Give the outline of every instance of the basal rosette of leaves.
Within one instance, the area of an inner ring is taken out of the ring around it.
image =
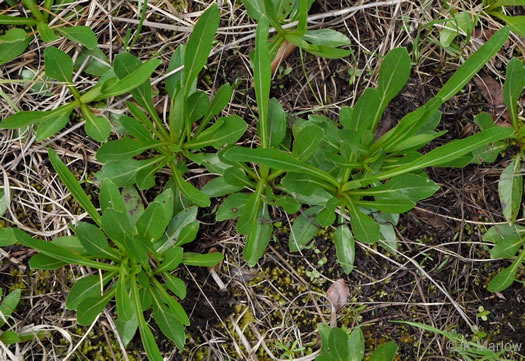
[[[514,132],[509,128],[491,128],[464,139],[454,140],[423,155],[416,151],[444,133],[434,131],[440,120],[439,107],[457,93],[503,45],[510,33],[507,27],[499,31],[467,60],[428,103],[402,118],[394,128],[375,140],[376,129],[388,104],[402,89],[410,75],[410,58],[405,48],[394,49],[384,57],[380,71],[377,88],[366,89],[353,108],[343,106],[337,122],[322,116],[310,116],[308,120],[297,119],[287,140],[283,125],[286,121],[277,105],[273,105],[274,113],[270,118],[269,81],[270,75],[266,47],[269,24],[263,19],[258,23],[255,59],[255,82],[259,114],[258,129],[262,144],[256,148],[230,147],[220,153],[220,158],[233,166],[223,177],[226,183],[256,190],[253,194],[237,193],[227,198],[218,213],[218,219],[234,218],[241,214],[237,224],[237,230],[248,237],[244,255],[249,265],[254,265],[262,255],[269,241],[273,227],[268,215],[267,204],[281,205],[289,214],[297,211],[301,204],[306,207],[294,222],[290,236],[290,251],[306,248],[319,228],[334,225],[336,230],[334,235],[338,260],[346,273],[352,272],[355,254],[355,239],[368,244],[379,242],[389,251],[396,250],[396,241],[392,226],[397,222],[398,215],[412,209],[418,201],[429,197],[439,188],[424,172],[424,168],[451,165],[463,166],[473,160],[473,153],[479,154],[488,145],[509,137]],[[245,174],[239,170],[248,168],[250,163],[257,165]],[[284,191],[288,196],[274,195],[276,189]],[[255,181],[247,178],[255,172]]]
[[[31,26],[35,29],[34,33],[39,35],[42,40],[47,43],[53,42],[62,36],[72,41],[82,45],[91,50],[95,49],[97,45],[97,39],[95,33],[87,26],[70,26],[73,19],[68,15],[57,17],[59,21],[59,25],[50,26],[49,23],[57,16],[52,11],[53,5],[59,5],[63,1],[45,0],[41,9],[35,0],[22,0],[23,7],[31,13],[31,17],[16,16],[9,14],[0,15],[0,25],[21,26]],[[25,51],[34,36],[19,27],[14,27],[7,31],[4,35],[0,36],[0,65],[7,63],[19,56]],[[9,0],[10,6],[15,4]]]
[[[182,350],[185,342],[184,327],[190,324],[189,318],[178,300],[186,297],[186,287],[184,281],[172,274],[181,264],[208,267],[214,266],[224,258],[221,253],[198,254],[184,251],[184,245],[194,240],[199,229],[199,223],[196,219],[197,207],[191,207],[175,212],[174,196],[170,188],[160,193],[144,210],[138,194],[133,198],[133,188],[127,189],[126,201],[117,186],[110,180],[105,180],[101,187],[99,200],[102,213],[98,212],[65,164],[61,161],[54,150],[49,149],[50,161],[60,177],[78,202],[90,216],[94,223],[79,222],[71,226],[74,236],[60,237],[50,242],[35,239],[20,229],[12,228],[0,229],[0,239],[4,246],[16,242],[39,251],[28,261],[32,269],[58,269],[70,264],[82,265],[100,271],[78,279],[67,296],[65,308],[77,311],[77,324],[90,326],[110,301],[115,300],[118,318],[116,324],[119,335],[125,346],[130,342],[138,329],[145,350],[150,360],[159,361],[163,360],[154,336],[143,313],[152,310],[153,318],[160,330]]]

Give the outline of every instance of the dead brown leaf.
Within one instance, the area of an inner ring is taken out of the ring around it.
[[[490,75],[482,72],[478,76],[474,77],[474,81],[483,97],[491,106],[491,115],[496,119],[496,123],[502,123],[511,124],[511,117],[504,103],[503,92],[503,86]]]
[[[346,304],[349,296],[349,289],[344,280],[343,279],[339,279],[331,285],[327,291],[327,297],[330,301],[337,312]]]

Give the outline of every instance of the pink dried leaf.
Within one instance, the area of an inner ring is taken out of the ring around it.
[[[349,295],[349,289],[344,280],[343,279],[339,279],[330,286],[327,292],[327,297],[330,301],[337,312],[346,305]]]

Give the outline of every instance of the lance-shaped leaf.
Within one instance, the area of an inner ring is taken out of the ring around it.
[[[404,174],[391,179],[387,182],[378,186],[368,189],[362,189],[350,191],[350,194],[362,196],[372,196],[378,199],[382,199],[386,198],[393,199],[406,199],[415,202],[429,197],[435,193],[439,188],[437,184],[428,178],[417,174]]]
[[[299,215],[294,222],[290,233],[289,240],[289,247],[291,252],[296,252],[305,248],[308,244],[313,238],[318,231],[319,227],[315,222],[315,215],[320,209],[320,207],[313,207],[306,210]]]
[[[187,293],[186,286],[183,280],[172,275],[164,271],[163,275],[166,281],[165,286],[178,297],[181,299],[185,298]]]
[[[123,160],[131,158],[157,146],[161,146],[159,142],[149,142],[146,144],[128,137],[125,137],[120,139],[108,142],[102,145],[97,152],[96,155],[97,160],[103,162],[107,162],[111,160]]]
[[[126,93],[139,86],[143,83],[148,80],[154,71],[161,63],[160,59],[153,59],[146,62],[121,79],[116,82],[106,82],[102,90],[102,94],[94,100],[98,100],[120,95]]]
[[[95,116],[91,110],[85,104],[81,104],[81,111],[85,118],[86,122],[85,126],[85,130],[88,136],[99,142],[105,141],[109,136],[111,132],[111,126],[109,122],[105,117],[101,116]]]
[[[138,233],[141,236],[146,240],[152,242],[156,241],[161,238],[165,231],[166,227],[171,220],[165,216],[165,210],[159,202],[152,202],[137,221],[136,226]]]
[[[91,50],[97,48],[97,39],[95,34],[91,28],[87,26],[74,26],[70,27],[64,27],[58,28],[55,30],[66,38],[70,40],[83,45],[87,48]]]
[[[351,273],[353,269],[355,256],[355,241],[349,227],[346,225],[340,225],[334,233],[334,239],[336,247],[336,253],[338,262],[346,274]]]
[[[181,175],[176,167],[172,167],[173,178],[178,188],[185,197],[192,201],[196,204],[201,207],[208,207],[211,203],[209,197],[204,193],[196,188],[191,184],[183,179]]]
[[[239,217],[244,212],[243,209],[250,197],[250,194],[246,193],[234,193],[224,200],[224,201],[220,206],[217,212],[216,216],[216,220],[220,222],[229,219],[233,219]]]
[[[47,47],[44,52],[44,56],[45,70],[47,76],[58,81],[70,83],[72,82],[73,65],[73,61],[67,54],[60,50],[54,47]]]
[[[111,248],[103,232],[97,227],[91,224],[84,222],[80,222],[75,226],[75,231],[83,246],[90,255],[94,257],[101,258],[105,258],[117,261],[120,257],[118,252]]]
[[[268,116],[269,138],[268,144],[272,147],[276,147],[280,145],[284,139],[286,134],[287,122],[286,113],[279,102],[275,98],[271,98],[269,102]]]
[[[173,341],[180,350],[184,349],[185,336],[184,327],[173,314],[170,310],[158,296],[154,291],[153,296],[153,317],[155,321],[161,330],[167,337]]]
[[[5,119],[0,123],[0,129],[15,129],[24,127],[33,124],[37,124],[48,121],[52,122],[65,117],[68,117],[71,112],[77,105],[76,103],[69,103],[50,111],[24,111],[18,112],[12,116]]]
[[[398,347],[396,343],[392,341],[391,341],[377,347],[375,351],[373,353],[370,358],[370,361],[393,361],[397,353]]]
[[[228,117],[219,118],[217,122],[209,128],[200,133],[195,139],[185,143],[183,148],[194,149],[198,149],[210,146],[214,147],[216,149],[220,149],[226,145],[235,143],[244,133],[247,129],[247,125],[241,117],[235,115],[227,116]]]
[[[200,254],[191,252],[184,252],[181,263],[188,265],[203,267],[211,267],[216,265],[223,260],[223,256],[221,252],[216,252],[204,254]]]
[[[184,53],[184,94],[186,98],[189,94],[193,83],[206,63],[207,59],[212,47],[212,42],[220,21],[220,15],[216,4],[212,4],[201,16],[194,28],[186,46]]]
[[[272,234],[273,226],[269,214],[267,204],[262,204],[258,217],[253,222],[251,225],[250,231],[246,237],[246,243],[243,252],[243,256],[249,266],[253,267],[262,256],[266,250]]]
[[[73,196],[94,221],[97,225],[102,226],[101,217],[96,208],[91,201],[74,176],[64,163],[60,159],[54,149],[48,147],[48,153],[50,162],[62,181],[66,186]]]
[[[492,258],[511,258],[515,256],[517,252],[524,243],[524,242],[521,238],[525,231],[525,227],[509,224],[502,224],[491,227],[483,237],[484,241],[494,242],[495,246],[491,249],[490,254]]]
[[[0,322],[0,327],[4,325],[5,323],[4,319],[9,318],[14,311],[20,300],[21,294],[21,289],[15,289],[8,294],[2,301],[0,305],[0,315],[1,313]]]
[[[103,212],[108,208],[113,208],[119,211],[123,212],[127,211],[126,205],[118,187],[114,183],[111,179],[106,179],[101,186],[99,200],[100,206]]]
[[[94,322],[96,318],[105,308],[108,302],[114,297],[115,293],[115,287],[99,297],[90,297],[85,299],[78,305],[77,314],[77,323],[83,326],[87,326]]]
[[[522,250],[517,258],[511,265],[500,272],[490,281],[486,289],[491,292],[500,292],[506,289],[512,284],[514,280],[519,267],[525,259],[525,250]]]
[[[262,17],[259,21],[256,32],[256,43],[254,59],[254,83],[259,115],[258,124],[258,131],[263,149],[270,146],[270,140],[268,120],[269,97],[271,77],[270,55],[268,49],[268,22],[266,17]]]
[[[519,125],[517,104],[519,98],[522,93],[525,86],[525,66],[522,61],[514,58],[507,64],[506,77],[503,92],[504,102],[509,110],[512,120],[513,127],[517,130]]]
[[[323,137],[323,130],[319,127],[315,125],[307,125],[298,131],[296,135],[294,140],[294,144],[292,154],[297,160],[302,161],[308,160],[319,148],[319,145]]]
[[[443,99],[443,102],[447,101],[464,87],[473,77],[505,43],[509,35],[509,27],[504,27],[496,33],[484,44],[463,64],[460,67],[445,84],[435,96]]]
[[[380,228],[378,223],[377,223],[370,217],[361,212],[351,201],[348,205],[350,212],[352,230],[357,240],[368,244],[372,244],[380,240]]]
[[[259,148],[253,149],[234,147],[225,151],[223,155],[225,159],[236,162],[252,162],[279,170],[282,170],[290,172],[305,173],[318,179],[323,180],[337,187],[339,186],[338,181],[328,173],[302,162],[290,154],[274,149],[265,149]]]
[[[523,177],[521,173],[521,164],[520,157],[516,156],[502,172],[498,184],[498,191],[503,211],[504,216],[508,222],[514,222],[518,214],[521,205],[523,189]]]
[[[82,278],[75,282],[73,286],[70,290],[66,299],[66,308],[70,310],[77,310],[80,303],[85,299],[90,298],[94,298],[101,295],[104,287],[117,273],[115,272],[105,272],[102,279],[97,275],[90,275]]]

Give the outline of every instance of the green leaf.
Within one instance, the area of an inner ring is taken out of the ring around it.
[[[0,36],[0,45],[9,44],[14,44],[23,41],[26,37],[26,32],[22,29],[17,28],[13,28],[9,30],[5,33],[6,34]],[[0,24],[1,22],[1,17],[0,19]]]
[[[200,226],[198,220],[187,225],[181,230],[179,235],[175,244],[177,246],[181,246],[187,243],[189,243],[193,241],[196,237]]]
[[[361,212],[353,203],[350,203],[351,218],[351,222],[352,230],[357,240],[368,244],[372,244],[380,240],[380,228],[378,223],[377,223],[370,217]]]
[[[504,6],[525,6],[525,0],[495,0],[497,1],[493,1],[488,10],[490,11],[490,10]]]
[[[16,243],[16,236],[14,233],[14,228],[4,228],[0,227],[0,247],[4,247],[9,246]]]
[[[104,310],[108,302],[114,297],[115,293],[115,287],[113,289],[105,292],[105,294],[99,297],[90,297],[82,300],[78,306],[77,313],[77,323],[83,326],[87,326],[93,323],[98,315]]]
[[[303,39],[314,45],[320,45],[330,47],[337,47],[341,46],[350,45],[351,43],[348,37],[341,33],[331,29],[325,28],[327,29],[308,30],[303,37]]]
[[[153,59],[148,61],[141,65],[133,71],[108,87],[104,86],[102,90],[102,94],[95,99],[97,100],[104,99],[109,97],[121,95],[130,91],[139,86],[148,80],[154,71],[162,62],[158,59]]]
[[[107,236],[115,242],[118,242],[120,245],[126,239],[130,239],[133,229],[126,214],[124,212],[111,208],[105,210],[102,216],[102,227]]]
[[[183,254],[182,263],[191,266],[206,267],[210,267],[214,266],[223,260],[223,256],[221,252],[216,252],[204,254],[200,254],[191,252],[186,252]]]
[[[201,207],[208,207],[211,203],[211,202],[207,195],[193,186],[193,185],[183,179],[179,172],[176,168],[172,167],[173,178],[178,188],[182,194],[196,204]]]
[[[522,61],[514,58],[507,64],[506,77],[503,92],[504,102],[508,109],[512,119],[512,123],[515,130],[519,128],[519,121],[517,104],[525,86],[525,66]]]
[[[348,190],[357,185],[362,186],[365,184],[369,184],[375,181],[389,178],[429,167],[436,166],[455,160],[487,144],[495,142],[511,136],[514,131],[510,128],[502,128],[488,129],[476,134],[463,139],[458,139],[450,142],[431,151],[409,163],[380,174],[374,177],[370,177],[348,183],[343,186],[343,190]]]
[[[106,179],[102,184],[99,197],[100,201],[100,206],[103,212],[108,208],[112,208],[122,212],[127,212],[126,205],[118,187],[115,185],[111,179]]]
[[[9,15],[0,15],[0,24],[5,25],[37,25],[37,21],[35,19],[31,18],[22,17]]]
[[[336,249],[336,253],[338,262],[342,268],[345,273],[348,274],[352,272],[354,266],[355,254],[355,241],[349,227],[346,225],[339,225],[334,234],[334,238]]]
[[[62,181],[73,196],[81,206],[89,215],[93,219],[97,225],[102,226],[101,217],[95,207],[74,176],[64,163],[60,159],[54,149],[48,147],[48,153],[50,162]]]
[[[87,26],[74,26],[72,27],[67,27],[57,28],[57,32],[66,38],[72,41],[83,45],[87,48],[91,50],[97,48],[97,39],[95,33]]]
[[[268,114],[269,140],[269,146],[276,147],[280,145],[284,139],[286,134],[287,120],[286,113],[277,99],[273,98],[269,102]]]
[[[220,149],[226,145],[235,143],[243,135],[247,128],[247,125],[242,118],[236,115],[228,116],[227,117],[219,118],[222,122],[216,127],[213,126],[200,133],[196,138],[184,144],[184,148],[191,149],[198,149],[210,146],[214,147],[216,149]]]
[[[407,82],[410,75],[410,58],[406,48],[397,48],[388,52],[384,59],[380,69],[377,90],[379,94],[379,98],[380,102],[373,119],[374,119],[372,128],[374,131],[386,107],[389,103],[399,92]]]
[[[525,227],[508,224],[503,224],[501,225],[496,225],[490,228],[483,236],[483,240],[487,242],[492,242],[496,245],[490,251],[491,258],[511,258],[515,256],[517,252],[524,243],[521,238],[521,234],[525,233]]]
[[[256,31],[256,38],[254,58],[254,77],[255,91],[259,115],[258,124],[258,131],[261,142],[263,148],[268,148],[270,144],[270,136],[268,120],[269,97],[270,89],[271,77],[270,56],[268,48],[268,22],[266,17],[262,17],[258,23]]]
[[[38,22],[37,24],[37,28],[38,32],[39,33],[41,38],[44,42],[49,43],[53,42],[59,39],[60,38],[56,34],[46,23],[42,22]]]
[[[498,273],[488,284],[487,289],[490,292],[500,292],[506,289],[512,284],[514,280],[519,267],[523,261],[525,257],[525,251],[522,250],[518,258],[508,267]]]
[[[159,202],[152,202],[138,220],[137,219],[136,227],[139,235],[147,241],[154,242],[161,238],[170,220],[169,218],[165,217],[165,211]]]
[[[364,358],[364,353],[365,343],[362,331],[361,331],[360,327],[356,327],[348,337],[348,349],[349,351],[345,359],[345,360],[350,361],[360,361]]]
[[[216,4],[212,4],[200,17],[192,32],[185,49],[184,56],[184,94],[186,98],[189,94],[193,83],[204,66],[206,64],[208,56],[211,50],[213,39],[218,27],[220,19],[219,11]]]
[[[181,89],[184,76],[184,69],[183,69],[171,75],[165,79],[166,90],[171,99],[173,98],[178,90]],[[180,67],[184,67],[184,59],[185,45],[180,44],[177,48],[173,53],[171,57],[170,62],[165,72],[168,73]]]
[[[120,255],[115,250],[110,247],[108,242],[103,232],[97,227],[91,224],[84,222],[79,222],[75,228],[75,232],[82,243],[87,252],[92,256],[98,258],[105,258],[116,261],[120,260]]]
[[[69,121],[70,116],[71,112],[67,113],[61,113],[58,117],[51,119],[47,119],[39,123],[38,126],[37,131],[35,135],[37,141],[41,141],[57,133],[65,127]]]
[[[335,178],[329,174],[321,170],[302,162],[290,154],[274,149],[265,149],[259,148],[253,149],[234,147],[225,151],[223,155],[225,159],[236,162],[252,162],[280,170],[291,172],[304,173],[325,181],[337,187],[340,185]]]
[[[146,128],[143,124],[148,124],[152,122],[146,115],[141,112],[137,106],[130,102],[126,102],[128,109],[137,119],[123,115],[118,118],[117,122],[132,136],[142,143],[147,144],[151,143],[155,143],[151,131]],[[139,119],[137,116],[135,116],[139,114],[142,116]]]
[[[504,15],[500,12],[495,12],[491,14],[493,14],[497,17],[506,22],[512,32],[517,34],[521,37],[525,37],[525,16],[508,16]]]
[[[349,357],[351,352],[354,352],[349,349],[349,337],[345,331],[339,328],[332,328],[330,332],[328,345],[330,352],[337,361],[341,360],[342,361],[347,361],[351,360]]]
[[[156,342],[153,334],[143,317],[139,317],[139,324],[138,324],[142,342],[145,351],[150,361],[163,361],[164,359],[161,354]]]
[[[180,321],[173,315],[168,307],[153,293],[153,317],[155,321],[161,330],[169,339],[173,341],[180,350],[184,350],[185,336],[184,327]]]
[[[246,188],[255,187],[252,183],[248,178],[244,172],[244,171],[236,167],[231,167],[227,169],[226,169],[224,173],[224,178],[225,182],[231,185],[242,187],[248,187]]]
[[[198,129],[203,129],[208,124],[211,119],[222,111],[229,103],[231,99],[232,95],[232,89],[229,84],[225,84],[220,87],[217,91],[210,104]]]
[[[66,299],[66,303],[65,305],[68,310],[77,310],[79,305],[84,299],[91,298],[95,298],[100,296],[102,292],[103,288],[117,273],[115,272],[108,272],[104,274],[102,279],[97,275],[90,275],[77,280],[73,286],[70,290]]]
[[[157,142],[149,142],[145,144],[133,139],[128,137],[125,137],[120,139],[107,142],[100,147],[96,154],[96,159],[102,162],[107,162],[111,160],[123,160],[131,158],[157,146],[161,144]]]
[[[178,297],[181,299],[185,298],[187,293],[186,286],[183,280],[165,272],[163,274],[166,281],[166,287]]]
[[[3,344],[8,345],[14,344],[20,342],[21,338],[20,337],[16,331],[6,330],[8,331],[3,331],[0,335],[0,340]]]
[[[115,322],[116,328],[120,338],[125,347],[130,343],[136,334],[138,327],[138,320],[135,314],[134,317],[130,319],[126,320],[117,319]]]
[[[406,199],[415,202],[425,199],[433,195],[439,188],[437,184],[428,178],[417,174],[404,174],[391,179],[387,182],[378,186],[368,189],[351,191],[350,194],[355,195],[376,197],[376,199],[382,199],[386,198],[393,199]]]
[[[239,191],[245,187],[233,185],[226,182],[224,177],[216,177],[207,183],[201,190],[203,192],[211,198],[214,197],[220,197],[234,193]]]
[[[99,116],[95,116],[89,108],[82,103],[81,108],[82,113],[84,116],[86,121],[85,128],[86,134],[95,140],[99,142],[104,142],[109,136],[111,132],[111,126],[109,122],[105,117]]]
[[[249,266],[253,267],[262,256],[266,250],[272,234],[273,228],[269,214],[267,204],[263,204],[260,208],[260,212],[256,218],[252,220],[250,231],[246,236],[246,243],[243,252],[243,256]]]
[[[293,214],[299,211],[301,205],[300,204],[295,198],[288,196],[276,196],[276,200],[275,205],[284,209],[286,213],[291,214]]]
[[[76,254],[65,248],[52,243],[35,239],[18,229],[14,229],[13,232],[15,235],[18,242],[23,245],[34,249],[48,256],[67,263],[70,264],[76,264],[111,271],[117,267],[115,266],[91,260],[85,257]]]
[[[138,172],[147,169],[159,162],[159,157],[155,157],[155,158],[139,160],[133,159],[110,161],[104,164],[100,173],[97,174],[98,180],[102,181],[109,178],[119,187],[130,186],[135,184]]]
[[[370,109],[378,109],[380,105],[380,99],[378,90],[371,88],[367,88],[359,98],[351,115],[346,117],[351,118],[351,122],[346,122],[347,124],[345,128],[359,133],[361,131],[366,129],[367,130],[373,131],[372,126],[374,121],[375,113]],[[340,118],[345,116],[342,108]]]
[[[13,43],[11,41],[19,37],[21,33],[18,31],[22,29],[9,29],[5,35],[0,36],[0,61],[0,65],[7,63],[16,58],[24,52],[33,38],[32,36],[25,37],[24,39],[17,41]],[[3,40],[6,43],[1,43]]]
[[[261,1],[257,0],[242,0],[242,2],[249,16],[255,20],[259,21],[264,14],[265,14],[265,10]]]
[[[178,267],[181,262],[183,254],[183,247],[171,247],[168,251],[164,253],[163,257],[164,257],[161,264],[155,271],[156,274],[167,271],[173,271]]]
[[[3,188],[0,188],[0,217],[4,215],[7,212],[9,203],[10,203],[10,199],[8,199],[7,195],[6,195],[4,190],[7,185],[4,185]]]
[[[385,343],[376,348],[376,349],[373,353],[370,358],[370,361],[393,361],[397,353],[398,349],[398,347],[396,343],[392,341]]]
[[[436,97],[441,98],[443,102],[447,101],[463,88],[473,77],[505,43],[509,35],[509,27],[505,27],[497,32],[470,57],[449,79],[436,95]]]
[[[319,127],[315,125],[307,125],[300,130],[296,135],[294,140],[294,144],[292,154],[297,160],[302,161],[308,160],[319,148],[319,145],[323,136],[323,130]]]
[[[132,302],[131,296],[127,286],[127,278],[125,272],[121,272],[121,276],[118,281],[116,285],[116,292],[115,296],[117,309],[118,318],[123,321],[132,319],[137,316],[135,315],[136,311]]]
[[[187,115],[189,122],[193,123],[200,119],[204,116],[206,112],[209,107],[209,98],[206,92],[198,90],[191,94],[188,99],[189,110]]]
[[[463,32],[468,35],[472,33],[473,23],[473,16],[470,12],[465,11],[457,13],[452,19],[450,19],[445,23],[446,27],[440,30],[440,43],[442,47],[446,48],[450,46],[456,37]]]
[[[190,324],[189,319],[184,309],[177,300],[169,294],[160,283],[156,282],[155,284],[156,288],[155,291],[157,291],[157,295],[161,298],[162,302],[166,303],[169,307],[171,313],[177,318],[179,322],[186,326]]]
[[[520,157],[516,156],[502,172],[498,184],[498,191],[502,207],[503,214],[507,221],[511,223],[515,221],[521,206],[523,187],[523,177],[521,173],[521,166]]]
[[[239,217],[243,213],[243,209],[246,203],[250,199],[250,194],[246,193],[234,193],[229,196],[220,206],[217,212],[216,216],[216,220],[220,222],[225,220],[232,219]]]
[[[415,202],[405,199],[397,199],[384,198],[373,201],[366,201],[362,200],[353,202],[358,206],[363,207],[376,209],[382,212],[387,213],[404,213],[415,207]]]
[[[12,129],[21,128],[33,124],[37,124],[48,121],[51,122],[55,121],[69,115],[74,108],[76,107],[76,103],[69,103],[50,111],[24,111],[18,112],[12,116],[5,119],[0,123],[0,129]]]
[[[142,202],[142,199],[140,195],[134,187],[123,187],[121,194],[124,201],[125,206],[125,210],[122,210],[118,207],[112,207],[120,211],[124,211],[127,215],[131,225],[135,225],[137,220],[141,215],[144,211],[144,206]]]
[[[63,267],[68,264],[64,262],[43,254],[37,253],[31,257],[29,261],[29,265],[31,269],[52,270],[58,269]]]
[[[303,212],[298,216],[294,222],[290,233],[289,240],[289,247],[291,252],[296,252],[305,248],[308,244],[313,238],[319,229],[318,225],[314,223],[314,215],[319,211],[319,207],[313,207]]]
[[[16,308],[20,300],[21,296],[21,289],[15,289],[8,294],[2,301],[0,305],[0,312],[2,316],[0,319],[0,327],[5,324],[4,317],[5,319],[9,318]]]

